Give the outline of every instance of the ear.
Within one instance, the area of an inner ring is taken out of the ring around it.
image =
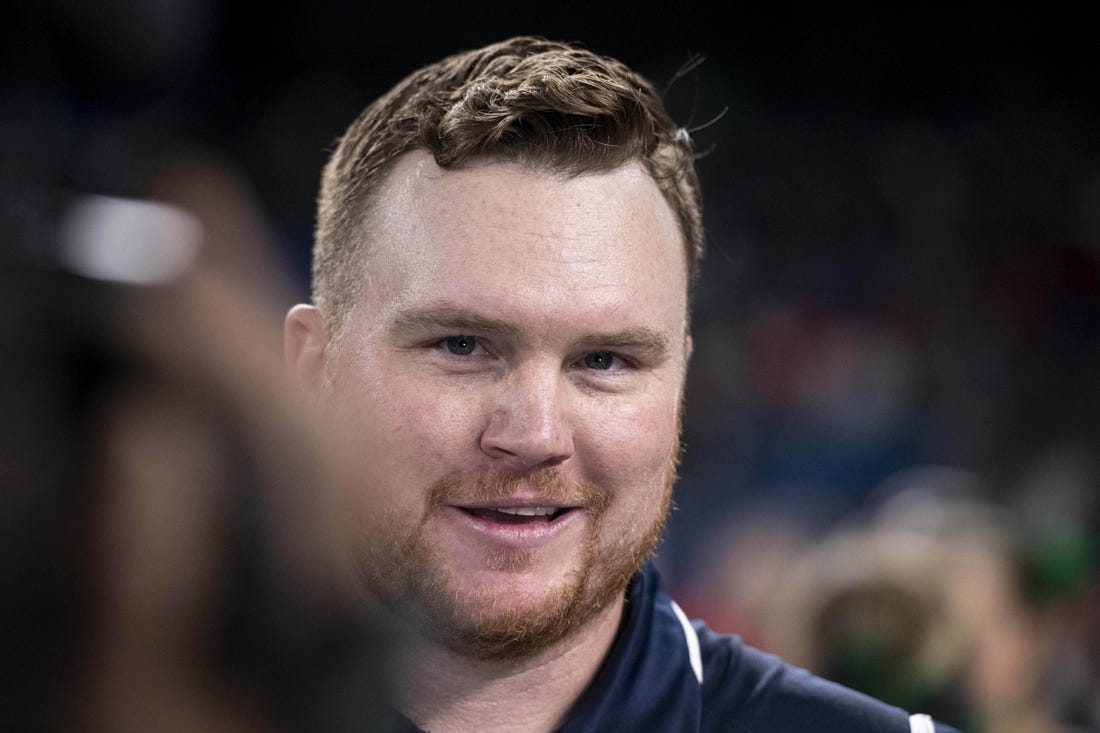
[[[316,394],[322,386],[325,367],[325,351],[327,343],[327,334],[319,311],[312,305],[299,304],[290,309],[284,321],[284,365],[285,373],[292,383],[307,394]]]

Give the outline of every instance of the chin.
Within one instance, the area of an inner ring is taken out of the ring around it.
[[[595,603],[588,586],[589,572],[578,570],[570,573],[561,581],[548,587],[545,582],[536,588],[538,578],[525,578],[518,584],[505,582],[495,587],[486,587],[450,595],[446,607],[436,607],[431,615],[435,617],[433,627],[439,642],[456,652],[481,659],[518,659],[532,656],[562,641],[582,629],[589,620],[607,606],[607,602]]]

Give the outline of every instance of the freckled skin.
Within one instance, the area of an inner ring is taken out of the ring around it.
[[[637,166],[571,178],[489,160],[442,172],[425,152],[412,152],[399,161],[375,201],[366,244],[368,276],[329,368],[328,401],[350,431],[355,448],[365,562],[379,568],[409,564],[409,546],[418,547],[414,574],[444,588],[455,615],[480,619],[536,615],[571,587],[594,604],[601,597],[602,568],[641,546],[664,520],[678,442],[678,419],[687,353],[686,284],[682,239],[674,217],[653,181]],[[429,510],[426,499],[433,484],[448,476],[475,478],[495,470],[521,476],[551,471],[566,482],[590,484],[609,498],[602,515],[581,512],[566,530],[525,552],[520,563],[444,511]],[[395,328],[407,314],[442,309],[507,323],[508,332],[458,332],[441,327]],[[601,346],[602,334],[640,331],[661,336],[667,346],[659,351]],[[416,603],[400,577],[378,570],[373,591],[383,599]],[[446,338],[461,335],[476,337],[477,349],[461,356],[448,349]],[[616,354],[608,370],[591,368],[584,358],[595,351]],[[413,608],[445,628],[439,609]]]

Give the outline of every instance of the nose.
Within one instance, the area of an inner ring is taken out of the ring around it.
[[[513,470],[528,470],[536,467],[557,465],[567,460],[574,452],[573,437],[567,413],[567,397],[559,368],[533,365],[528,368],[515,370],[504,380],[487,424],[481,436],[480,444],[483,452],[504,467]]]

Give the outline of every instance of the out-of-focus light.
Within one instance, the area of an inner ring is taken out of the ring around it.
[[[136,285],[154,285],[171,281],[187,270],[197,255],[202,237],[202,226],[195,217],[176,207],[153,202],[98,196],[82,196],[65,212],[60,225],[60,256],[65,265],[84,277]]]

